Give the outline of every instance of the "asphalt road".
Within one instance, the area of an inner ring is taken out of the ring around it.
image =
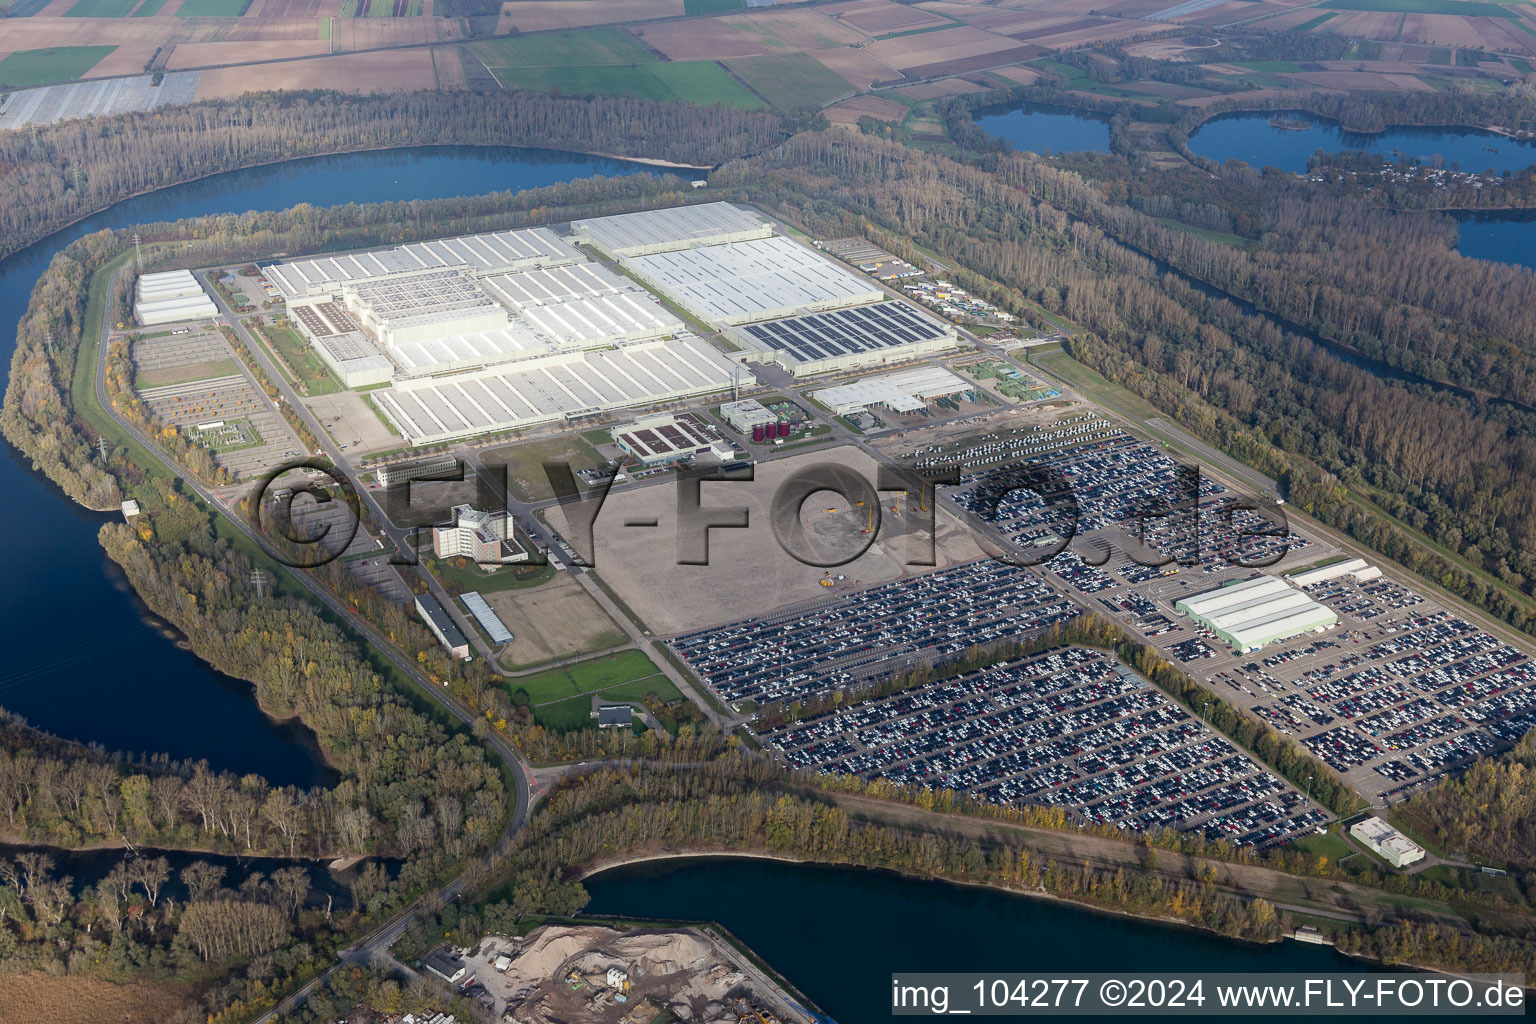
[[[454,899],[464,888],[469,876],[478,872],[473,863],[458,877],[380,925],[342,953],[340,962],[285,999],[277,1008],[257,1019],[259,1024],[275,1020],[278,1013],[298,1006],[340,966],[370,962],[387,953],[389,947],[422,910]],[[411,679],[428,697],[466,726],[473,727],[477,717],[457,703],[444,688],[431,682],[372,626],[358,618],[333,594],[318,583],[307,570],[285,566],[286,573],[366,639],[368,643]],[[253,542],[272,554],[272,546],[219,496],[162,454],[158,444],[116,414],[105,390],[105,363],[112,329],[103,320],[95,379],[96,396],[101,407],[168,469],[218,513],[223,515]],[[508,849],[517,833],[526,826],[531,809],[530,775],[532,770],[503,738],[492,732],[481,739],[505,764],[515,783],[515,810],[493,853],[475,864],[488,864],[491,857]],[[293,395],[289,400],[324,447],[325,436]],[[263,367],[288,397],[284,379],[274,366]],[[257,359],[266,363],[260,349],[245,335],[248,346]],[[391,529],[379,509],[380,521]]]

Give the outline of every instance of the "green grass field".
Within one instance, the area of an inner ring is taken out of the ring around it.
[[[849,83],[814,59],[804,54],[762,56],[727,62],[731,70],[774,107],[792,109],[809,106],[817,106],[855,91]]]
[[[101,17],[106,18],[126,16],[133,8],[138,0],[79,0],[65,12],[65,17]]]
[[[0,86],[19,88],[57,82],[71,81],[86,73],[117,47],[109,46],[83,46],[17,51],[0,60]]]
[[[1342,11],[1450,15],[1466,17],[1490,17],[1511,18],[1515,16],[1504,4],[1479,0],[1328,0],[1319,7],[1327,10]]]
[[[766,105],[754,94],[729,75],[721,65],[708,61],[642,64],[637,66],[613,65],[550,67],[540,66],[492,67],[491,71],[504,89],[546,92],[558,89],[564,94],[582,96],[608,95],[672,102],[687,102],[703,105],[722,104],[743,109],[761,109]]]
[[[305,386],[309,395],[321,395],[334,393],[342,389],[318,357],[293,328],[281,325],[264,325],[261,330],[265,338],[286,364]]]
[[[238,17],[244,14],[253,0],[185,0],[175,12],[178,17]]]
[[[1240,62],[1236,65],[1254,71],[1270,73],[1291,73],[1303,71],[1301,66],[1293,61],[1279,60],[1254,61]]]
[[[138,9],[133,12],[133,17],[147,17],[159,14],[164,5],[167,0],[144,0],[144,2]]]
[[[369,0],[367,8],[367,16],[372,17],[389,17],[393,15],[394,7],[393,0]]]
[[[526,676],[512,678],[508,682],[510,689],[525,691],[531,704],[538,705],[568,697],[596,692],[638,683],[660,674],[658,668],[642,651],[627,650],[621,652]],[[675,693],[675,688],[662,676],[662,682]]]
[[[567,67],[602,66],[659,63],[661,58],[632,37],[616,29],[595,29],[583,31],[515,37],[504,37],[473,44],[473,51],[492,70],[519,67]]]
[[[443,583],[456,583],[468,591],[485,593],[536,587],[549,581],[557,570],[548,565],[523,568],[516,565],[505,565],[492,574],[483,573],[472,563],[463,570],[444,560],[434,559],[434,572]],[[430,546],[425,554],[431,555]]]
[[[745,0],[685,0],[685,15],[692,15],[718,13],[745,9]]]

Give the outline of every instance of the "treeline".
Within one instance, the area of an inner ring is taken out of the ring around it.
[[[1215,885],[1216,873],[1202,870],[1185,879],[1159,869],[1156,851],[1146,850],[1139,859],[1146,870],[1108,869],[1081,862],[1067,864],[1039,855],[1001,829],[982,844],[925,830],[910,831],[864,821],[823,800],[794,791],[761,760],[725,759],[713,765],[687,769],[647,766],[644,771],[602,771],[563,782],[535,816],[514,857],[510,881],[479,908],[450,908],[437,918],[418,921],[409,928],[398,949],[408,955],[421,953],[444,939],[469,945],[488,933],[510,931],[518,919],[531,914],[570,915],[585,905],[585,893],[570,880],[585,868],[636,855],[716,851],[773,854],[824,863],[893,870],[916,877],[978,883],[1016,891],[1049,894],[1108,909],[1187,923],[1253,941],[1274,941],[1290,928],[1290,921],[1264,900],[1242,900]],[[1386,960],[1480,970],[1529,971],[1536,963],[1536,946],[1524,939],[1480,933],[1445,919],[1417,921],[1412,910],[1402,910],[1397,921],[1362,931],[1340,928],[1341,948]]]
[[[281,592],[259,594],[247,583],[254,567],[249,559],[215,534],[208,512],[167,484],[142,517],[154,526],[147,536],[125,525],[106,524],[99,533],[107,555],[119,564],[144,603],[183,632],[198,655],[225,673],[253,682],[258,705],[274,719],[298,718],[313,732],[326,759],[343,777],[334,788],[310,794],[264,789],[258,782],[230,787],[219,775],[206,778],[211,793],[179,827],[209,839],[219,836],[246,850],[272,849],[313,855],[386,853],[418,858],[435,870],[488,846],[501,832],[509,808],[501,777],[481,746],[464,733],[451,733],[412,705],[381,678],[363,650],[305,599]],[[220,824],[234,809],[243,811],[232,829]]]
[[[317,852],[312,822],[346,812],[346,808],[319,808],[330,799],[326,790],[271,786],[259,776],[210,771],[206,762],[176,763],[158,757],[143,765],[37,734],[10,718],[0,720],[0,833],[10,840],[71,848],[128,838],[133,844],[154,847],[268,852],[293,856],[301,850]]]
[[[1434,789],[1414,797],[1404,808],[1432,828],[1437,844],[1454,851],[1466,851],[1469,855],[1527,870],[1536,870],[1536,730],[1530,732],[1510,751],[1500,758],[1481,758],[1457,778],[1447,778]]]
[[[171,1021],[183,1024],[238,1018],[245,1009],[266,1006],[295,979],[313,973],[333,958],[356,914],[328,899],[316,906],[309,871],[302,867],[280,868],[268,876],[251,870],[235,885],[222,864],[196,860],[174,871],[164,857],[124,855],[96,883],[79,883],[60,871],[49,853],[26,850],[12,857],[0,857],[0,969],[8,973],[41,972],[60,977],[59,985],[69,985],[68,975],[88,976],[119,983],[157,983],[180,987],[205,984],[214,973],[228,973],[224,982],[207,988],[199,1000],[188,996]]]
[[[316,92],[250,93],[237,98],[39,127],[38,132],[8,132],[0,141],[0,185],[8,195],[27,197],[0,207],[0,259],[72,222],[130,196],[224,171],[316,155],[412,145],[503,145],[597,152],[623,157],[661,158],[708,166],[761,149],[783,136],[778,116],[717,105],[706,107],[614,97],[579,99],[535,93],[448,93],[428,91],[369,95]]]

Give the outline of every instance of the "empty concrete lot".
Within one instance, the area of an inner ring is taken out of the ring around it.
[[[820,597],[834,597],[841,589],[930,571],[931,566],[906,564],[930,559],[928,512],[915,511],[904,497],[899,502],[901,512],[892,514],[893,494],[883,494],[875,539],[869,549],[847,564],[830,569],[801,562],[782,547],[771,524],[770,512],[776,490],[788,477],[805,467],[835,465],[854,472],[874,486],[877,463],[857,449],[845,446],[757,465],[754,481],[702,482],[699,503],[705,509],[746,508],[748,528],[709,530],[708,564],[678,564],[690,544],[686,536],[680,545],[677,510],[680,487],[668,482],[614,492],[608,497],[593,527],[596,573],[655,634],[673,634]],[[805,547],[839,558],[857,551],[868,539],[869,507],[855,508],[841,496],[825,490],[811,495],[799,509]],[[936,550],[939,567],[975,558],[982,553],[966,530],[953,520],[939,516]],[[562,535],[574,535],[562,509],[556,506],[545,513]],[[820,583],[829,573],[846,578],[827,588]]]
[[[582,588],[567,573],[558,573],[548,582],[533,588],[482,592],[483,596],[514,636],[514,642],[505,648],[499,659],[503,666],[512,669],[532,666],[558,659],[613,647],[626,641],[623,632]]]

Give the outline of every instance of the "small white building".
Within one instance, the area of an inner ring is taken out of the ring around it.
[[[628,973],[617,967],[610,967],[607,972],[606,979],[608,986],[612,988],[621,989],[628,983],[629,979]]]
[[[756,399],[744,399],[724,404],[720,408],[721,417],[734,429],[742,433],[749,433],[755,427],[760,425],[765,426],[778,423],[778,416]]]
[[[1408,839],[1379,817],[1369,817],[1351,826],[1350,835],[1395,867],[1400,868],[1423,859],[1426,854],[1422,847]]]

